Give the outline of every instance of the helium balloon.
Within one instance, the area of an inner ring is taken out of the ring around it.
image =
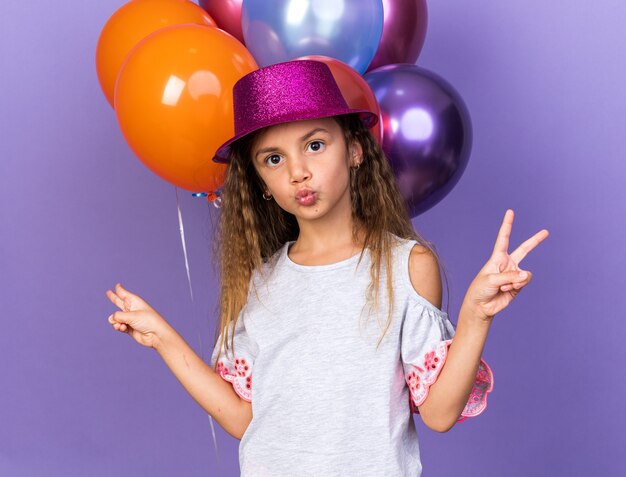
[[[427,28],[427,5],[426,0],[383,0],[384,20],[382,35],[377,51],[374,58],[368,67],[369,71],[388,64],[408,63],[415,64],[423,46]]]
[[[213,162],[212,158],[220,145],[234,135],[234,120],[232,90],[235,83],[242,77],[258,68],[253,58],[241,42],[219,28],[188,24],[168,27],[157,31],[144,39],[131,51],[122,67],[117,80],[114,103],[120,128],[131,149],[148,168],[165,180],[190,191],[212,192],[223,185],[226,166]]]
[[[132,48],[145,37],[159,29],[172,25],[191,23],[216,27],[215,23],[208,13],[197,5],[187,0],[134,0],[123,5],[111,16],[101,31],[96,50],[96,68],[100,85],[109,103],[113,106],[114,90],[114,85],[122,63]]]
[[[199,5],[206,10],[217,23],[218,27],[226,31],[243,43],[244,41],[241,23],[241,16],[242,0],[199,0]]]
[[[375,96],[368,84],[359,73],[356,72],[353,68],[337,59],[319,55],[312,55],[299,58],[297,60],[313,60],[325,63],[330,69],[333,76],[339,87],[341,92],[349,107],[355,109],[366,109],[375,113],[379,116],[379,120],[377,124],[371,128],[371,132],[379,143],[382,144],[382,121],[380,121],[380,110]]]
[[[388,158],[411,218],[429,209],[446,196],[459,180],[468,163],[472,141],[472,129],[469,113],[461,97],[450,84],[436,74],[415,65],[400,64],[385,66],[367,73],[364,77],[372,89],[379,103],[383,125],[383,149]]]
[[[383,11],[382,0],[274,0],[269,7],[267,0],[242,0],[242,26],[245,43],[260,66],[266,66],[295,59],[306,55],[323,55],[343,61],[362,75],[375,55],[381,37],[383,24]]]

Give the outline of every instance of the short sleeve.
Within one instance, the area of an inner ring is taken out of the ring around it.
[[[410,390],[410,404],[412,412],[419,413],[418,407],[426,400],[430,387],[436,380],[446,360],[448,349],[454,337],[455,330],[447,314],[419,295],[416,294],[410,297],[407,313],[402,324],[401,355],[405,378]],[[470,417],[475,417],[485,409],[487,404],[487,394],[493,389],[493,374],[486,362],[481,358],[475,381],[468,400],[457,422],[463,421]]]
[[[216,363],[217,354],[220,346],[221,334],[212,352],[211,365],[221,377],[232,384],[234,389],[239,396],[248,402],[252,402],[252,379],[255,357],[257,353],[258,349],[249,335],[244,324],[244,315],[240,314],[234,329],[234,349],[225,350],[225,342],[222,346],[219,361]],[[230,342],[230,334],[228,339]]]

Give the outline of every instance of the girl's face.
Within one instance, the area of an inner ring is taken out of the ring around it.
[[[352,213],[349,186],[349,167],[360,162],[362,153],[361,145],[356,141],[348,152],[341,127],[333,118],[298,121],[271,126],[258,137],[251,151],[253,164],[266,187],[266,191],[273,196],[279,206],[286,211],[295,215],[299,222],[303,220],[314,220],[329,215]]]

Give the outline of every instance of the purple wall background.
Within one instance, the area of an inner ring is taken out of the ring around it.
[[[103,293],[118,280],[156,307],[206,360],[212,344],[217,284],[209,253],[215,210],[180,190],[194,296],[191,302],[178,229],[175,188],[149,172],[130,152],[97,82],[93,56],[100,29],[123,1],[49,3],[6,0],[0,4],[0,155],[1,292],[2,328],[0,332],[0,474],[15,476],[238,475],[237,441],[215,424],[219,459],[213,447],[210,422],[155,353],[112,329],[106,320],[115,309]],[[450,81],[467,103],[475,129],[471,161],[457,187],[438,205],[413,221],[418,231],[438,245],[451,279],[450,311],[454,322],[467,286],[489,256],[505,209],[516,210],[511,250],[544,226],[552,234],[521,263],[534,273],[534,280],[495,321],[483,355],[495,372],[495,384],[486,412],[442,435],[431,431],[417,418],[425,476],[622,475],[624,465],[624,321],[622,317],[625,261],[623,116],[626,111],[623,20],[626,10],[624,2],[462,1],[430,2],[429,30],[419,63]]]

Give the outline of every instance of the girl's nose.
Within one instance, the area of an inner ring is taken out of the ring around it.
[[[310,179],[311,175],[310,171],[307,166],[306,159],[302,157],[293,157],[289,162],[289,166],[290,178],[292,183],[296,183],[303,182]]]

